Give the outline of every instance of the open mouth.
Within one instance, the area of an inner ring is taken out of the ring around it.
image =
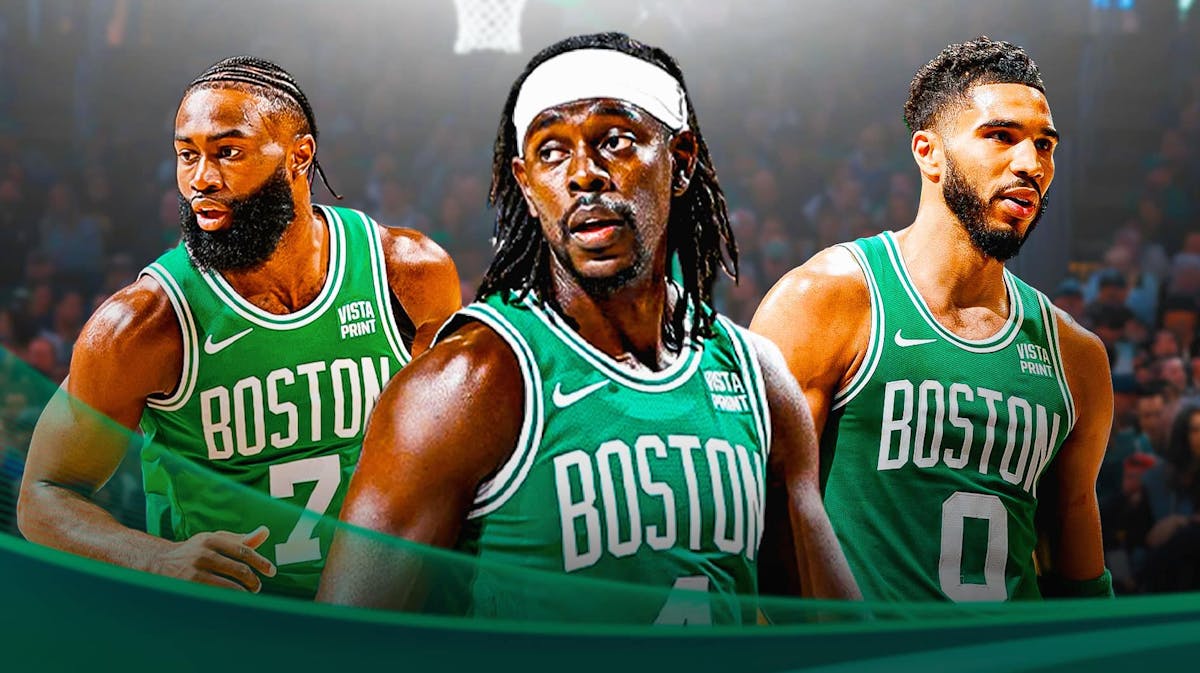
[[[569,234],[583,249],[603,249],[614,243],[620,236],[626,225],[622,219],[616,218],[604,218],[600,219],[588,219],[569,227]]]
[[[193,211],[196,215],[197,223],[202,230],[209,231],[214,231],[220,229],[226,222],[230,214],[229,210],[202,204],[193,204]]]
[[[1030,217],[1036,213],[1040,197],[1036,189],[1028,188],[1018,188],[1004,191],[1000,196],[1000,201],[1006,211],[1019,218],[1025,219]]]

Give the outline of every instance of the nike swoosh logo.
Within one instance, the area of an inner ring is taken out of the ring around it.
[[[897,346],[904,347],[914,346],[927,344],[935,342],[937,340],[932,338],[922,339],[909,339],[901,336],[901,330],[897,330],[894,337],[894,340]]]
[[[212,334],[208,335],[203,346],[204,352],[209,355],[214,355],[216,354],[251,332],[254,328],[248,328],[240,332],[232,335],[220,341],[213,342]]]
[[[552,400],[555,406],[561,409],[571,406],[596,391],[607,385],[608,381],[600,381],[570,393],[564,394],[561,389],[561,382],[557,383],[552,394]]]

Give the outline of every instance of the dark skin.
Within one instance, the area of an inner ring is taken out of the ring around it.
[[[645,112],[621,100],[595,99],[556,106],[536,117],[525,139],[523,158],[514,159],[512,169],[553,250],[551,265],[555,298],[582,337],[632,371],[659,371],[678,356],[663,343],[662,316],[671,301],[666,280],[666,226],[671,197],[685,192],[696,162],[696,142],[689,131],[673,135]],[[426,545],[451,548],[456,543],[479,485],[509,459],[519,438],[525,392],[517,361],[509,347],[490,327],[469,322],[395,377],[381,396],[364,441],[364,451],[340,515],[346,523]],[[765,376],[775,440],[768,467],[789,492],[788,515],[796,535],[793,567],[810,596],[857,597],[858,592],[821,505],[817,485],[816,443],[810,415],[777,350],[761,340],[760,357]],[[365,606],[420,610],[425,592],[418,554],[407,554],[378,535],[338,534],[332,546],[317,600]],[[599,296],[586,292],[576,277],[605,278],[634,267],[639,271],[621,287]],[[634,229],[617,221],[614,204],[628,204],[636,210]],[[603,195],[602,205],[577,207],[581,197]],[[643,264],[638,268],[638,240],[644,241]]]
[[[1038,197],[1046,192],[1054,176],[1053,153],[1058,140],[1045,96],[1036,90],[1016,83],[974,86],[963,109],[951,109],[937,129],[914,132],[911,150],[922,176],[921,202],[915,222],[895,235],[918,290],[940,324],[961,337],[978,340],[994,334],[1006,322],[1010,309],[1003,279],[1004,264],[976,249],[942,196],[947,152],[984,199],[1020,180],[1037,185],[1036,193],[1019,192],[1021,198]],[[1100,522],[1095,483],[1111,427],[1113,396],[1107,356],[1101,341],[1060,310],[1056,310],[1064,368],[1077,411],[1077,423],[1041,480],[1037,526],[1045,542],[1039,556],[1040,568],[1072,581],[1097,578],[1104,570]],[[852,379],[865,357],[872,324],[867,281],[849,252],[838,247],[826,249],[783,277],[762,301],[750,327],[778,345],[806,396],[818,428],[824,428],[835,394]],[[988,214],[990,227],[1009,228],[1024,236],[1033,215],[1015,211],[1002,200],[990,200]]]
[[[143,277],[112,295],[87,322],[74,348],[70,374],[35,428],[18,504],[19,528],[32,541],[127,567],[238,590],[259,591],[262,575],[272,576],[276,570],[256,549],[269,534],[265,526],[253,531],[212,531],[176,543],[124,527],[92,500],[124,458],[131,433],[137,430],[148,396],[171,394],[180,380],[184,356],[179,322],[164,291],[153,278]],[[300,119],[261,95],[239,88],[196,89],[183,98],[175,122],[178,189],[192,205],[202,229],[229,227],[227,202],[258,190],[282,166],[291,185],[296,214],[273,254],[258,267],[222,273],[234,289],[254,305],[278,315],[298,311],[316,298],[324,284],[328,263],[328,224],[311,203],[308,176],[317,150],[314,137],[301,131]],[[415,231],[380,227],[389,287],[417,328],[412,350],[415,355],[427,349],[438,327],[461,306],[459,282],[453,262],[436,244]]]

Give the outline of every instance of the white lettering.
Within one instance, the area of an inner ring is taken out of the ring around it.
[[[598,542],[600,538],[599,514],[595,505],[596,496],[591,465],[587,454],[579,449],[554,458],[557,493],[559,504],[563,550],[564,570],[568,572],[593,565],[599,560],[602,550]],[[582,498],[577,502],[572,499],[569,472],[572,468],[578,474]],[[575,520],[581,517],[584,521],[586,533],[581,537],[577,531]],[[580,553],[579,544],[581,538],[587,546],[586,551]]]
[[[270,440],[273,448],[285,448],[295,444],[298,439],[298,410],[297,405],[291,402],[279,402],[279,384],[291,385],[296,381],[293,373],[288,369],[277,369],[268,374],[266,381],[268,410],[274,415],[286,415],[287,434],[271,433]]]
[[[900,469],[908,462],[911,431],[909,427],[912,419],[913,407],[912,395],[913,391],[912,383],[906,380],[888,381],[885,386],[883,420],[879,448],[878,471]],[[903,415],[896,419],[896,395],[903,392]],[[894,458],[891,454],[892,434],[899,432],[899,439],[896,444],[897,454]]]
[[[641,545],[642,539],[641,519],[638,498],[638,493],[633,472],[632,458],[628,445],[619,440],[610,440],[601,445],[596,454],[596,459],[607,527],[608,550],[614,557],[622,557],[634,554]],[[626,517],[620,517],[614,485],[611,458],[615,456],[620,467],[622,489],[625,497]],[[629,537],[626,541],[621,539],[620,531],[622,519],[628,521]]]
[[[653,449],[657,462],[668,458],[666,445],[659,437],[652,435],[645,435],[638,438],[636,444],[639,479],[641,488],[648,496],[661,498],[664,512],[663,532],[660,534],[658,525],[646,525],[646,542],[655,550],[667,550],[674,545],[677,537],[675,503],[673,492],[665,482],[653,480],[648,458],[648,451]]]
[[[227,389],[222,386],[201,392],[200,398],[202,422],[208,453],[209,460],[221,460],[230,458],[234,455],[233,438],[232,432],[229,426],[230,420],[230,403]],[[215,400],[218,412],[215,419],[213,413],[213,404]],[[217,446],[216,439],[219,434],[221,441],[221,446]]]
[[[265,420],[263,410],[263,394],[260,380],[256,377],[250,376],[242,379],[235,383],[233,390],[233,396],[235,432],[237,443],[237,450],[240,455],[247,456],[258,455],[266,445],[265,426]],[[254,439],[252,445],[248,440],[247,436],[248,432],[246,396],[246,392],[250,392],[250,412],[252,416]]]

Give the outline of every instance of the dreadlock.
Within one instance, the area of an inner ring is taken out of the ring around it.
[[[549,263],[551,254],[538,219],[530,215],[521,190],[511,170],[511,161],[518,153],[522,139],[517,138],[512,119],[516,100],[526,78],[540,64],[562,53],[582,49],[613,49],[655,65],[672,75],[683,88],[687,107],[688,125],[697,143],[697,163],[687,191],[671,199],[667,231],[667,266],[676,256],[682,272],[683,295],[664,322],[664,342],[675,351],[682,346],[688,305],[694,306],[690,337],[710,337],[713,315],[705,307],[711,305],[713,283],[718,267],[736,281],[738,276],[738,253],[728,217],[727,207],[681,71],[675,60],[662,49],[646,45],[618,32],[572,36],[542,50],[529,63],[513,85],[505,105],[495,141],[489,204],[497,210],[494,232],[495,255],[477,293],[480,300],[498,292],[513,291],[523,298],[536,288],[539,301],[553,300]]]
[[[246,87],[281,107],[301,123],[301,133],[310,133],[317,140],[318,131],[311,105],[306,96],[292,76],[280,66],[267,60],[249,56],[234,56],[214,64],[187,86],[184,96],[196,89],[218,88],[232,83]],[[332,195],[340,201],[343,197],[333,190],[319,161],[315,157],[309,174],[310,180],[314,169]]]

